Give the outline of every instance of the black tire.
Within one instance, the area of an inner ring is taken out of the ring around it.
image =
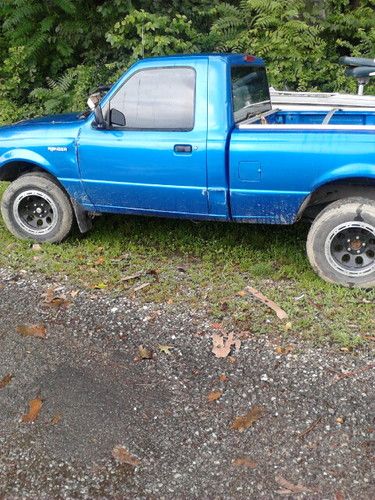
[[[26,174],[13,181],[4,193],[1,203],[1,212],[5,223],[9,231],[19,239],[28,239],[38,242],[58,243],[64,240],[69,234],[72,228],[74,219],[73,210],[69,198],[54,179],[47,174],[39,172]]]
[[[348,287],[371,288],[375,287],[375,201],[366,198],[354,197],[340,200],[329,205],[317,216],[312,225],[307,240],[307,252],[310,263],[319,276],[328,282],[342,285]]]

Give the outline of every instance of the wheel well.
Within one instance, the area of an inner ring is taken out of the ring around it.
[[[375,200],[375,179],[371,178],[351,178],[347,179],[331,182],[321,186],[307,197],[301,207],[298,213],[298,219],[302,218],[313,219],[318,215],[321,210],[331,203],[338,200],[350,197],[357,196],[373,199]]]
[[[27,162],[11,162],[0,169],[0,181],[13,181],[22,175],[26,173],[35,172],[41,172],[49,174],[47,171],[35,164]]]
[[[85,233],[91,229],[92,225],[91,219],[81,205],[72,198],[70,196],[65,187],[61,184],[57,178],[52,175],[46,170],[33,163],[25,162],[13,162],[6,165],[0,169],[0,181],[14,181],[21,176],[28,173],[42,173],[49,177],[67,196],[73,208],[76,220],[81,233]]]

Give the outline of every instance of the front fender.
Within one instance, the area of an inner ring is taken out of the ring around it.
[[[17,148],[13,148],[6,151],[0,156],[0,170],[8,165],[20,163],[24,164],[27,163],[31,166],[38,167],[58,180],[68,193],[72,200],[83,206],[88,210],[92,210],[93,206],[85,191],[79,174],[76,157],[75,142],[65,146],[51,147],[43,146],[33,149]],[[37,150],[42,149],[42,152]]]
[[[12,149],[3,153],[0,157],[0,169],[8,164],[13,163],[20,162],[33,164],[40,167],[47,171],[53,175],[55,175],[53,172],[53,168],[50,162],[46,158],[34,151],[26,149]]]

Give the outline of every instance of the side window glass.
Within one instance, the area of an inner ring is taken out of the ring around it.
[[[113,110],[119,111],[125,116],[126,128],[146,130],[181,130],[185,131],[194,129],[196,73],[194,69],[185,67],[175,67],[171,68],[161,68],[141,70],[129,79],[110,101],[111,114]]]

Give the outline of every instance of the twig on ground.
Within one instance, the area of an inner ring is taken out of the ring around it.
[[[299,439],[303,439],[318,426],[322,419],[322,416],[319,416],[316,420],[299,435]]]
[[[332,385],[343,379],[353,377],[360,374],[375,368],[375,363],[372,363],[367,365],[356,370],[350,371],[337,372],[336,370],[332,369],[329,370],[333,372],[335,373],[334,381],[333,379],[332,384]]]

